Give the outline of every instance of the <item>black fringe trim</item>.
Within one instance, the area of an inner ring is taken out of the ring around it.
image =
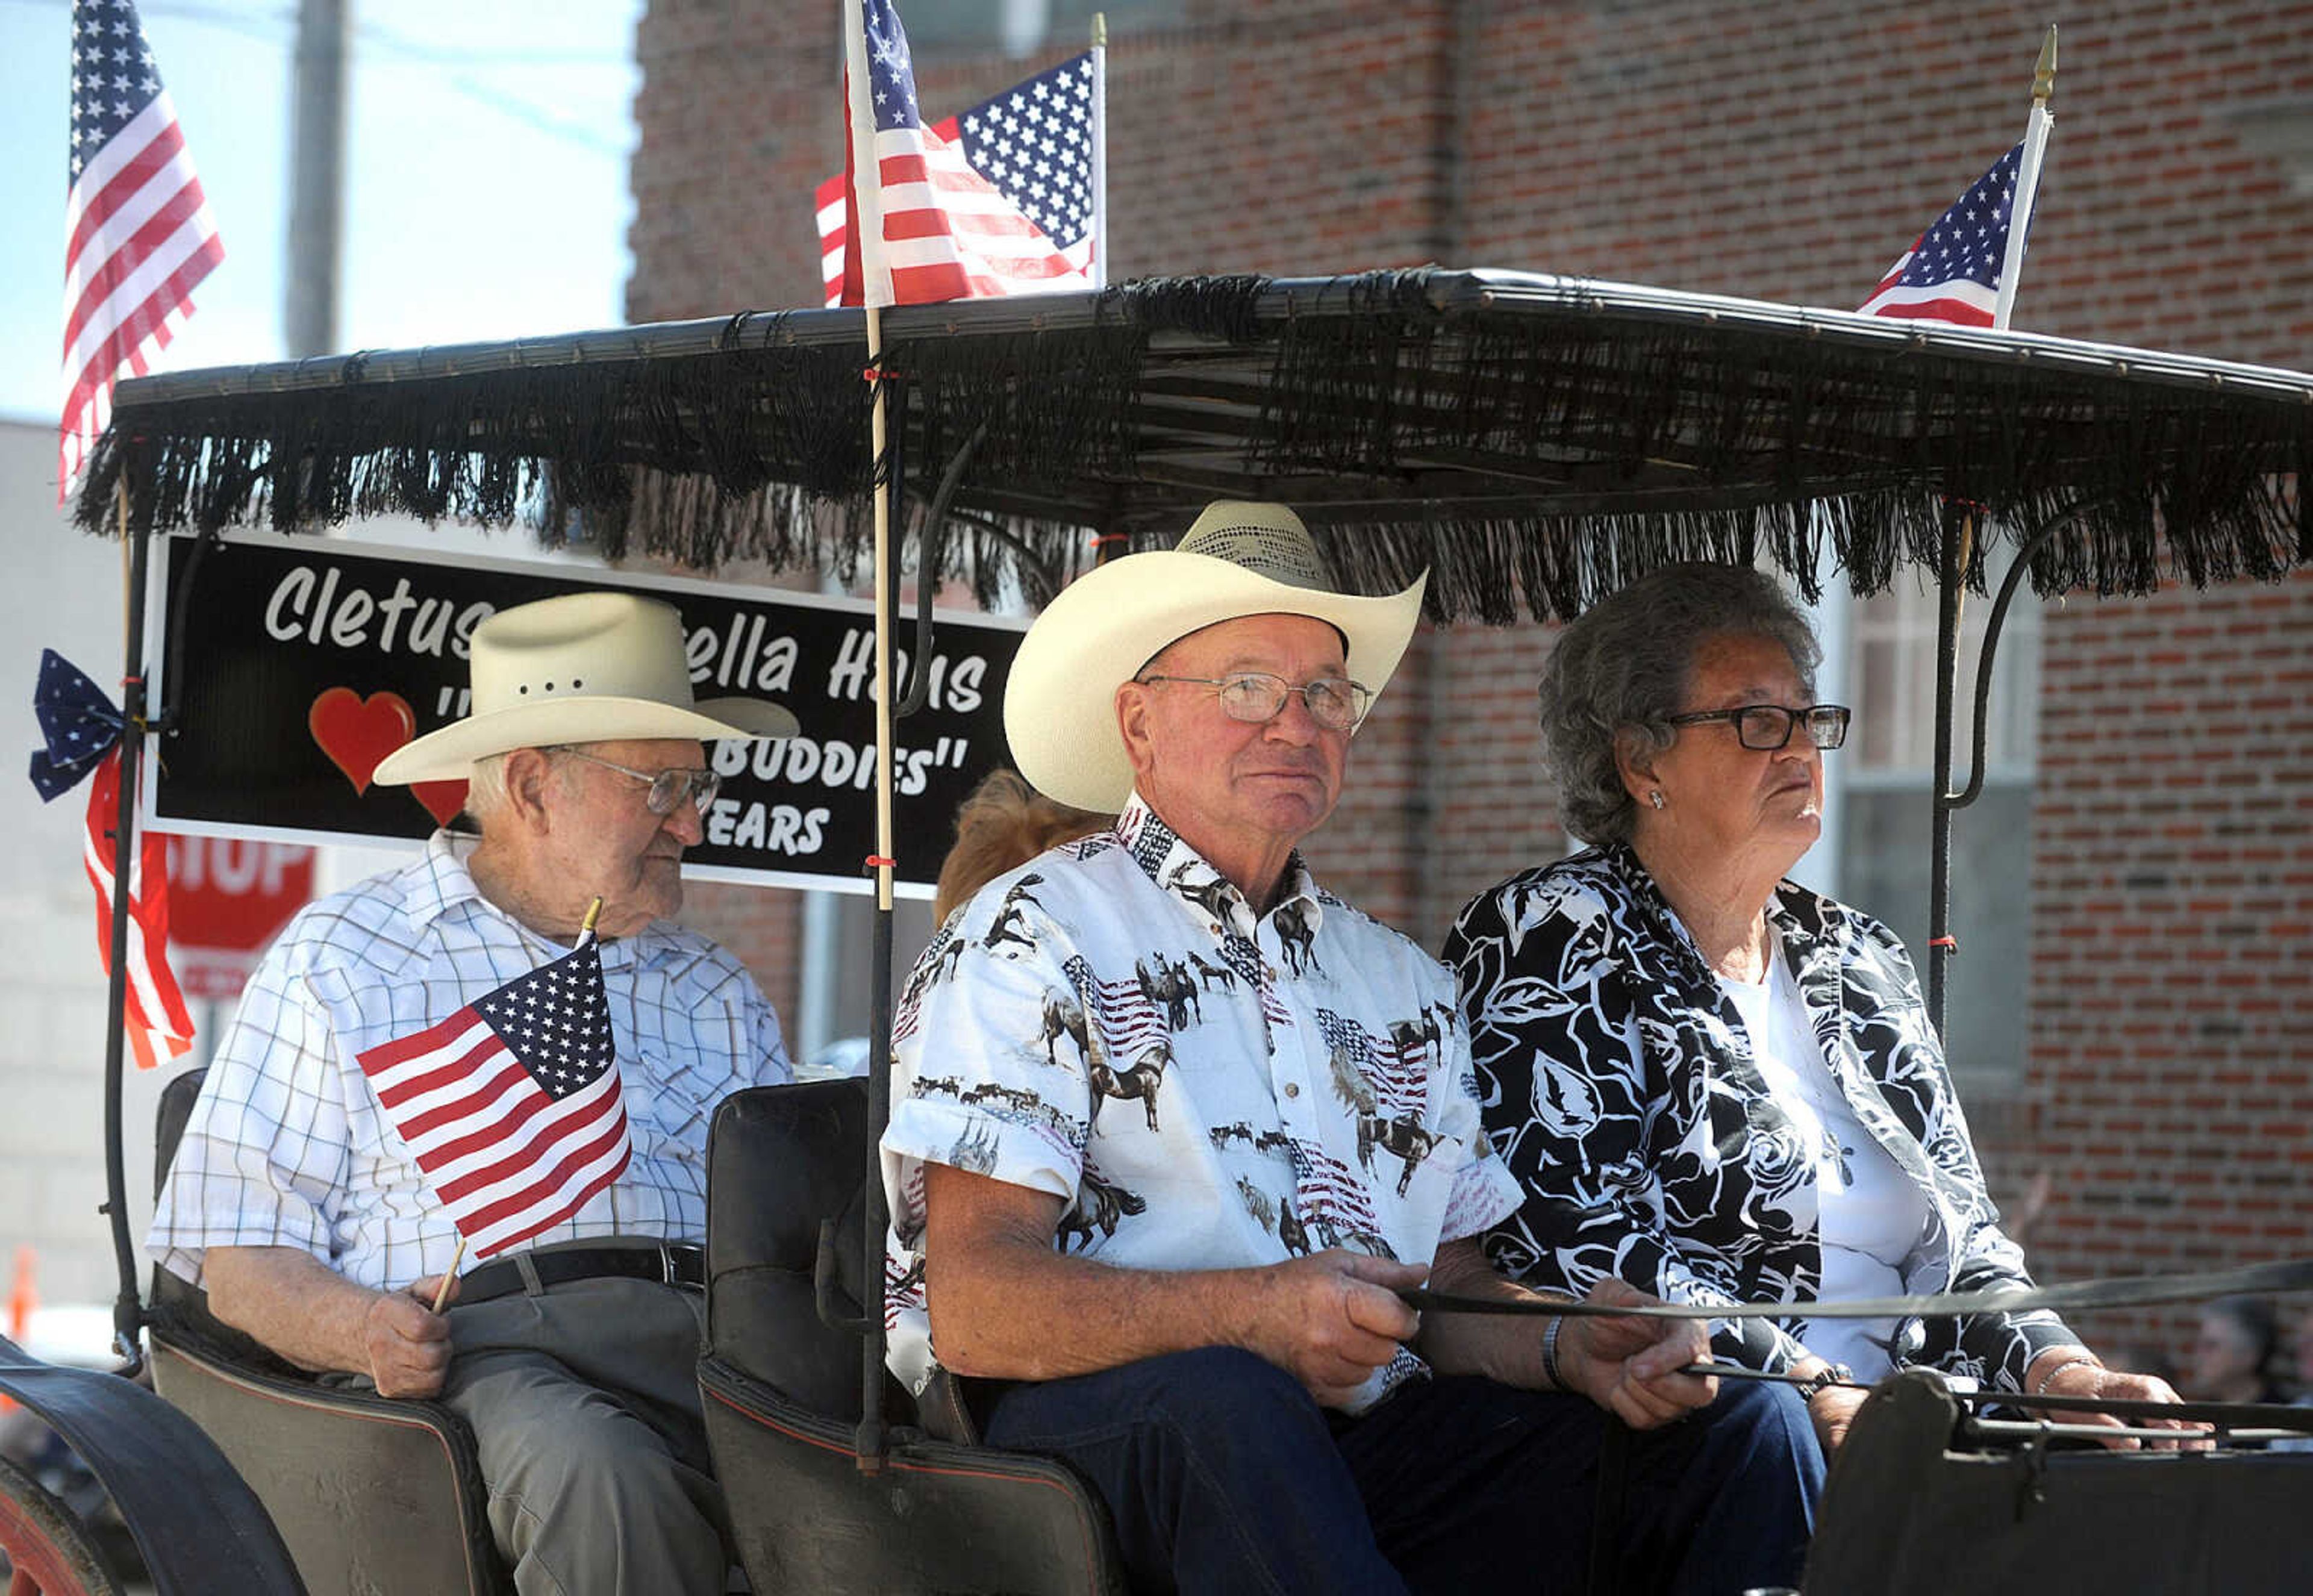
[[[1262,277],[1156,279],[1107,290],[1091,318],[979,331],[968,318],[891,345],[882,359],[918,503],[961,443],[985,424],[940,541],[940,569],[991,601],[1014,584],[1043,598],[1093,559],[1098,532],[1115,548],[1169,547],[1203,499],[1233,491],[1295,501],[1353,590],[1390,591],[1430,568],[1429,611],[1438,620],[1566,617],[1643,573],[1672,560],[1770,561],[1811,599],[1826,556],[1858,593],[1884,591],[1905,566],[1935,568],[1946,515],[1972,510],[1982,526],[1967,579],[1981,587],[1989,545],[2059,523],[2031,563],[2039,592],[2145,593],[2163,583],[2276,576],[2313,557],[2302,485],[2313,460],[2313,408],[2249,392],[1806,335],[1788,328],[1562,307],[1437,307],[1429,271],[1376,272],[1287,293]],[[377,381],[351,361],[336,387],[194,398],[124,410],[98,450],[77,510],[84,527],[111,531],[113,485],[128,471],[138,524],[206,532],[251,521],[298,531],[383,512],[501,523],[531,517],[549,540],[582,539],[614,558],[642,553],[706,571],[733,561],[854,573],[871,534],[870,387],[858,345],[798,342],[775,317],[738,319],[715,350]],[[1181,440],[1146,415],[1151,394],[1190,405],[1207,452],[1180,469]]]

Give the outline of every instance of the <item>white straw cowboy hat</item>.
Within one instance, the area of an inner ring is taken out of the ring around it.
[[[383,785],[467,778],[474,761],[514,750],[567,743],[660,739],[761,739],[794,735],[798,724],[788,710],[766,701],[735,697],[694,703],[681,619],[671,604],[629,593],[591,591],[549,599],[499,611],[474,627],[471,639],[471,715],[404,745],[379,764],[371,779]]]
[[[1116,717],[1115,690],[1173,641],[1218,622],[1271,613],[1307,616],[1332,624],[1345,637],[1347,673],[1378,694],[1398,665],[1418,621],[1428,573],[1394,596],[1362,597],[1338,593],[1323,557],[1298,515],[1283,504],[1224,500],[1209,504],[1174,549],[1129,555],[1096,567],[1062,591],[1027,631],[1005,690],[1005,725],[1014,761],[1024,777],[1051,799],[1093,811],[1115,811],[1125,803],[1135,781]]]

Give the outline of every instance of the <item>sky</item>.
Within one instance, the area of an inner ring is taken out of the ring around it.
[[[348,350],[505,338],[620,324],[629,269],[628,161],[635,142],[633,36],[645,0],[347,0],[351,30],[338,346]],[[167,372],[282,358],[295,0],[137,0],[145,29],[225,245],[225,259],[194,294],[196,312],[155,367]],[[59,411],[70,0],[0,0],[0,417],[54,424]]]

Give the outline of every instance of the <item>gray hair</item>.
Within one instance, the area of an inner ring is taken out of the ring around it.
[[[1595,844],[1629,841],[1634,827],[1635,804],[1623,784],[1617,762],[1618,741],[1640,753],[1662,751],[1676,740],[1667,717],[1681,711],[1695,654],[1705,640],[1728,635],[1762,636],[1783,646],[1811,697],[1820,651],[1807,617],[1772,578],[1751,567],[1692,562],[1659,569],[1606,598],[1568,625],[1559,637],[1539,681],[1539,708],[1546,767],[1558,787],[1561,821],[1571,834]]]
[[[498,753],[478,759],[471,766],[464,809],[478,827],[486,830],[490,820],[506,806],[508,797],[506,775],[506,753]]]

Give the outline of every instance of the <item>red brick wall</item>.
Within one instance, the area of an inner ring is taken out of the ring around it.
[[[2150,603],[2071,603],[2049,614],[2036,823],[2030,1113],[2037,1130],[2022,1150],[2050,1173],[2053,1197],[2038,1241],[2042,1256],[2079,1273],[2167,1272],[2313,1254],[2313,575],[2198,595],[2171,590]],[[2131,1320],[2132,1327],[2182,1338],[2187,1312]]]
[[[1184,27],[1112,37],[1110,91],[1113,274],[1328,271],[1444,259],[1831,305],[1855,304],[1905,243],[2021,133],[2033,57],[2048,19],[2064,29],[2055,133],[2017,320],[2034,330],[2313,366],[2313,202],[2237,137],[2229,111],[2313,91],[2313,20],[2303,3],[1790,0],[1772,8],[1690,0],[1587,5],[1530,0],[1192,0]],[[2035,972],[2029,1073],[2014,1097],[1976,1104],[1978,1129],[1997,1188],[2052,1175],[2032,1239],[2043,1273],[2057,1277],[2312,1252],[2300,1226],[2313,1199],[2307,965],[2313,590],[2303,581],[2135,604],[2077,602],[2052,611],[2045,645],[2045,780],[2033,883]],[[797,36],[782,0],[655,0],[643,25],[632,314],[639,320],[816,302],[810,189],[840,162],[833,29]],[[1310,851],[1329,880],[1432,946],[1470,892],[1562,846],[1535,759],[1531,694],[1547,637],[1531,627],[1425,638],[1355,746],[1350,795]],[[959,108],[1076,48],[1023,60],[918,57],[926,107]],[[2177,1332],[2172,1315],[2115,1321],[2109,1333]]]

